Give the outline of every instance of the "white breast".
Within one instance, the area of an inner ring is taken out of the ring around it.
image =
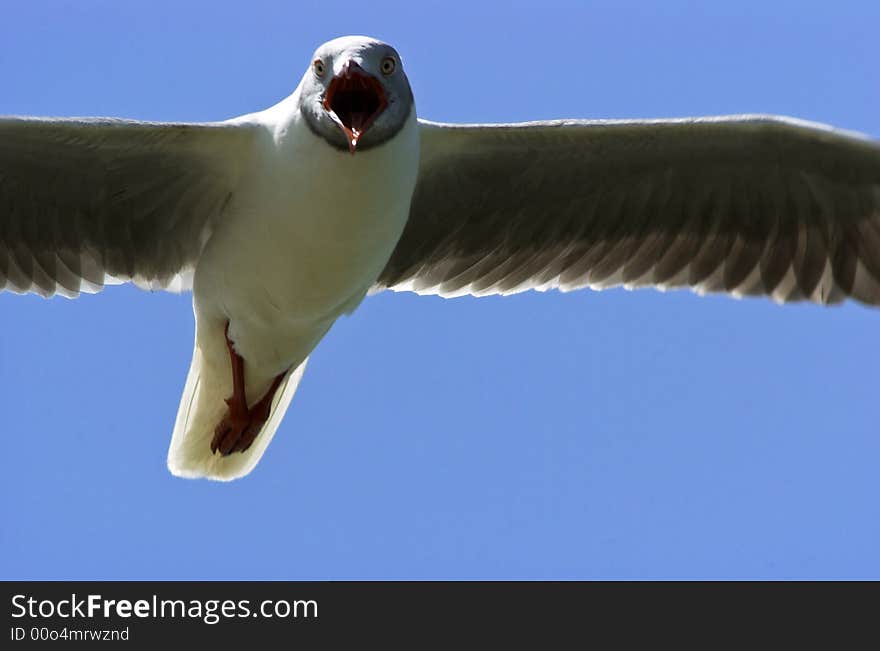
[[[279,341],[294,341],[322,335],[338,316],[356,307],[389,258],[407,220],[418,169],[419,135],[414,111],[404,128],[386,144],[352,154],[335,149],[311,132],[298,113],[284,115],[281,105],[255,117],[266,121],[267,137],[264,152],[229,204],[225,217],[206,247],[196,272],[194,291],[197,309],[228,319],[237,350],[247,360],[286,363],[285,356],[301,354],[296,350],[287,351]]]

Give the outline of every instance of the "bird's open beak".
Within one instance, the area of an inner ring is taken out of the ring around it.
[[[338,75],[333,78],[328,87],[323,103],[324,108],[345,133],[350,153],[354,155],[359,140],[387,106],[387,99],[381,81],[364,71],[356,61],[349,60]]]

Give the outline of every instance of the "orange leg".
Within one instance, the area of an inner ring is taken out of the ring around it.
[[[233,379],[233,394],[226,400],[229,410],[215,430],[211,445],[212,452],[227,456],[235,452],[243,452],[251,446],[269,415],[273,398],[286,373],[279,374],[274,380],[268,391],[264,395],[252,408],[248,408],[245,392],[244,373],[244,360],[235,350],[228,336],[229,323],[227,322],[225,333],[226,343],[230,357]]]

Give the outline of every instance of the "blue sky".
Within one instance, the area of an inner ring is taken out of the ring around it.
[[[449,300],[388,293],[367,300],[354,316],[341,320],[317,350],[280,432],[254,474],[228,485],[175,479],[165,470],[165,454],[192,347],[191,297],[117,287],[75,301],[0,294],[0,409],[5,448],[0,476],[0,577],[41,579],[880,578],[880,440],[877,421],[880,311],[849,304],[834,309],[651,291],[524,294],[517,297]],[[390,41],[402,53],[422,117],[450,121],[507,121],[561,117],[650,117],[757,112],[794,115],[880,136],[879,5],[875,2],[658,2],[394,4],[223,2],[198,3],[5,0],[0,32],[0,114],[111,115],[161,120],[215,120],[264,108],[293,91],[316,45],[340,34],[365,33]]]

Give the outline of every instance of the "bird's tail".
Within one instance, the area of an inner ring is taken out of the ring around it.
[[[179,408],[167,459],[168,468],[173,475],[188,478],[205,478],[223,481],[229,481],[246,475],[256,466],[275,434],[294,394],[305,370],[307,358],[297,367],[288,371],[277,390],[271,406],[270,415],[250,447],[243,452],[235,452],[227,456],[212,452],[211,446],[214,430],[225,414],[227,407],[225,400],[231,388],[229,366],[216,365],[212,366],[199,345],[197,340],[190,369]]]

